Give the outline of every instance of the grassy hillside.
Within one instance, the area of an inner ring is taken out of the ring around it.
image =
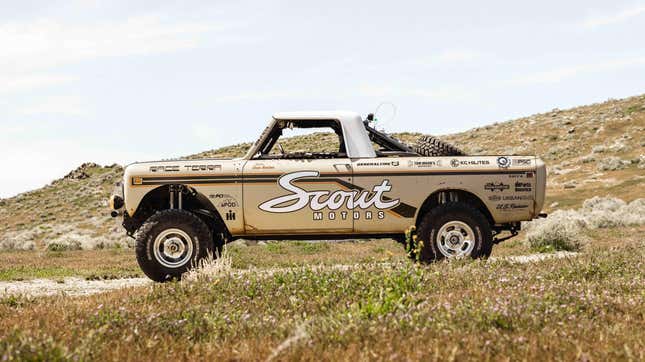
[[[547,212],[560,207],[579,207],[583,200],[595,195],[619,197],[627,201],[644,196],[642,191],[645,163],[645,95],[563,110],[556,110],[474,129],[461,133],[443,136],[445,140],[455,144],[470,154],[535,154],[544,159],[548,166]],[[126,246],[129,241],[109,214],[105,201],[122,174],[122,168],[117,165],[103,167],[89,162],[71,172],[68,176],[42,188],[7,199],[0,199],[0,249],[21,249],[40,248],[49,243],[51,249],[91,245],[106,246]],[[239,144],[188,156],[188,158],[213,157],[237,157],[244,154],[251,144]],[[311,143],[322,145],[331,144],[331,135],[292,137],[283,143],[286,149],[295,149]],[[408,143],[413,143],[419,133],[402,133],[395,136]]]

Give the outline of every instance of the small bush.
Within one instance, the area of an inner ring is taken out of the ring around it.
[[[625,165],[621,159],[617,157],[607,157],[609,158],[602,159],[598,164],[597,169],[600,171],[613,171],[621,169],[625,167]]]
[[[35,246],[36,231],[32,230],[25,230],[27,231],[15,232],[10,232],[4,235],[0,239],[0,250],[33,250]]]
[[[578,210],[557,210],[545,219],[538,219],[524,224],[527,231],[526,243],[532,248],[540,251],[563,250],[575,251],[581,249],[587,243],[584,233],[585,229],[609,228],[627,226],[639,226],[645,224],[645,199],[637,199],[628,204],[623,200],[616,198],[596,196],[583,202],[583,207]]]
[[[586,240],[582,234],[585,224],[585,220],[576,211],[570,210],[558,210],[545,219],[540,219],[530,222],[527,227],[527,233],[526,240],[528,244],[532,249],[544,252],[545,251],[560,250],[575,251],[579,250],[586,244]]]
[[[47,251],[63,251],[80,250],[82,249],[81,244],[79,241],[72,239],[67,239],[59,238],[49,242],[45,242]]]

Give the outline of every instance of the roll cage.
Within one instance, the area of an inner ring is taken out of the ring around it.
[[[345,141],[347,136],[343,134],[343,128],[338,120],[330,119],[308,120],[295,120],[276,120],[265,129],[260,137],[254,144],[249,151],[248,158],[253,159],[314,159],[343,158],[348,157]],[[300,128],[304,129],[311,128],[331,128],[339,139],[339,148],[337,152],[299,152],[277,155],[270,155],[270,153],[277,143],[285,128]],[[392,137],[386,133],[379,131],[369,125],[370,117],[368,116],[363,125],[369,139],[373,144],[376,157],[415,157],[420,156],[412,148]]]

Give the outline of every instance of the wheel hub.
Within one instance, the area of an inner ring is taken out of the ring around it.
[[[191,259],[193,251],[193,242],[189,235],[181,229],[171,228],[163,231],[157,236],[153,245],[153,253],[156,260],[162,265],[169,268],[177,268],[183,266]]]
[[[185,249],[185,245],[179,237],[170,237],[164,241],[164,248],[163,253],[168,257],[173,258],[177,258],[183,253]]]
[[[439,250],[444,257],[451,258],[470,256],[474,248],[475,242],[474,232],[466,223],[459,221],[451,221],[444,224],[440,229],[437,235],[436,242]]]

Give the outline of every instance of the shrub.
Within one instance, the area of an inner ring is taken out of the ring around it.
[[[27,231],[15,232],[11,232],[7,233],[0,238],[0,250],[33,250],[35,247],[35,240],[37,232],[34,230],[25,230]]]
[[[531,248],[542,251],[561,250],[579,250],[587,243],[583,233],[585,229],[611,228],[625,226],[639,226],[645,224],[645,199],[637,199],[628,204],[623,200],[616,198],[596,196],[583,202],[582,208],[578,210],[557,210],[546,219],[539,219],[526,223],[524,227],[527,232],[526,242]]]
[[[586,243],[586,240],[582,234],[582,232],[585,227],[585,222],[578,212],[571,210],[558,210],[545,219],[539,219],[528,223],[526,240],[529,246],[533,249],[541,251],[563,250],[574,251],[580,250]]]
[[[45,241],[46,249],[50,251],[63,251],[78,250],[82,249],[80,241],[76,240],[72,238],[67,238],[61,237],[63,238],[59,238],[49,241]]]
[[[597,167],[599,171],[613,171],[621,169],[625,166],[623,162],[620,158],[616,157],[609,157],[604,159],[599,162]]]

